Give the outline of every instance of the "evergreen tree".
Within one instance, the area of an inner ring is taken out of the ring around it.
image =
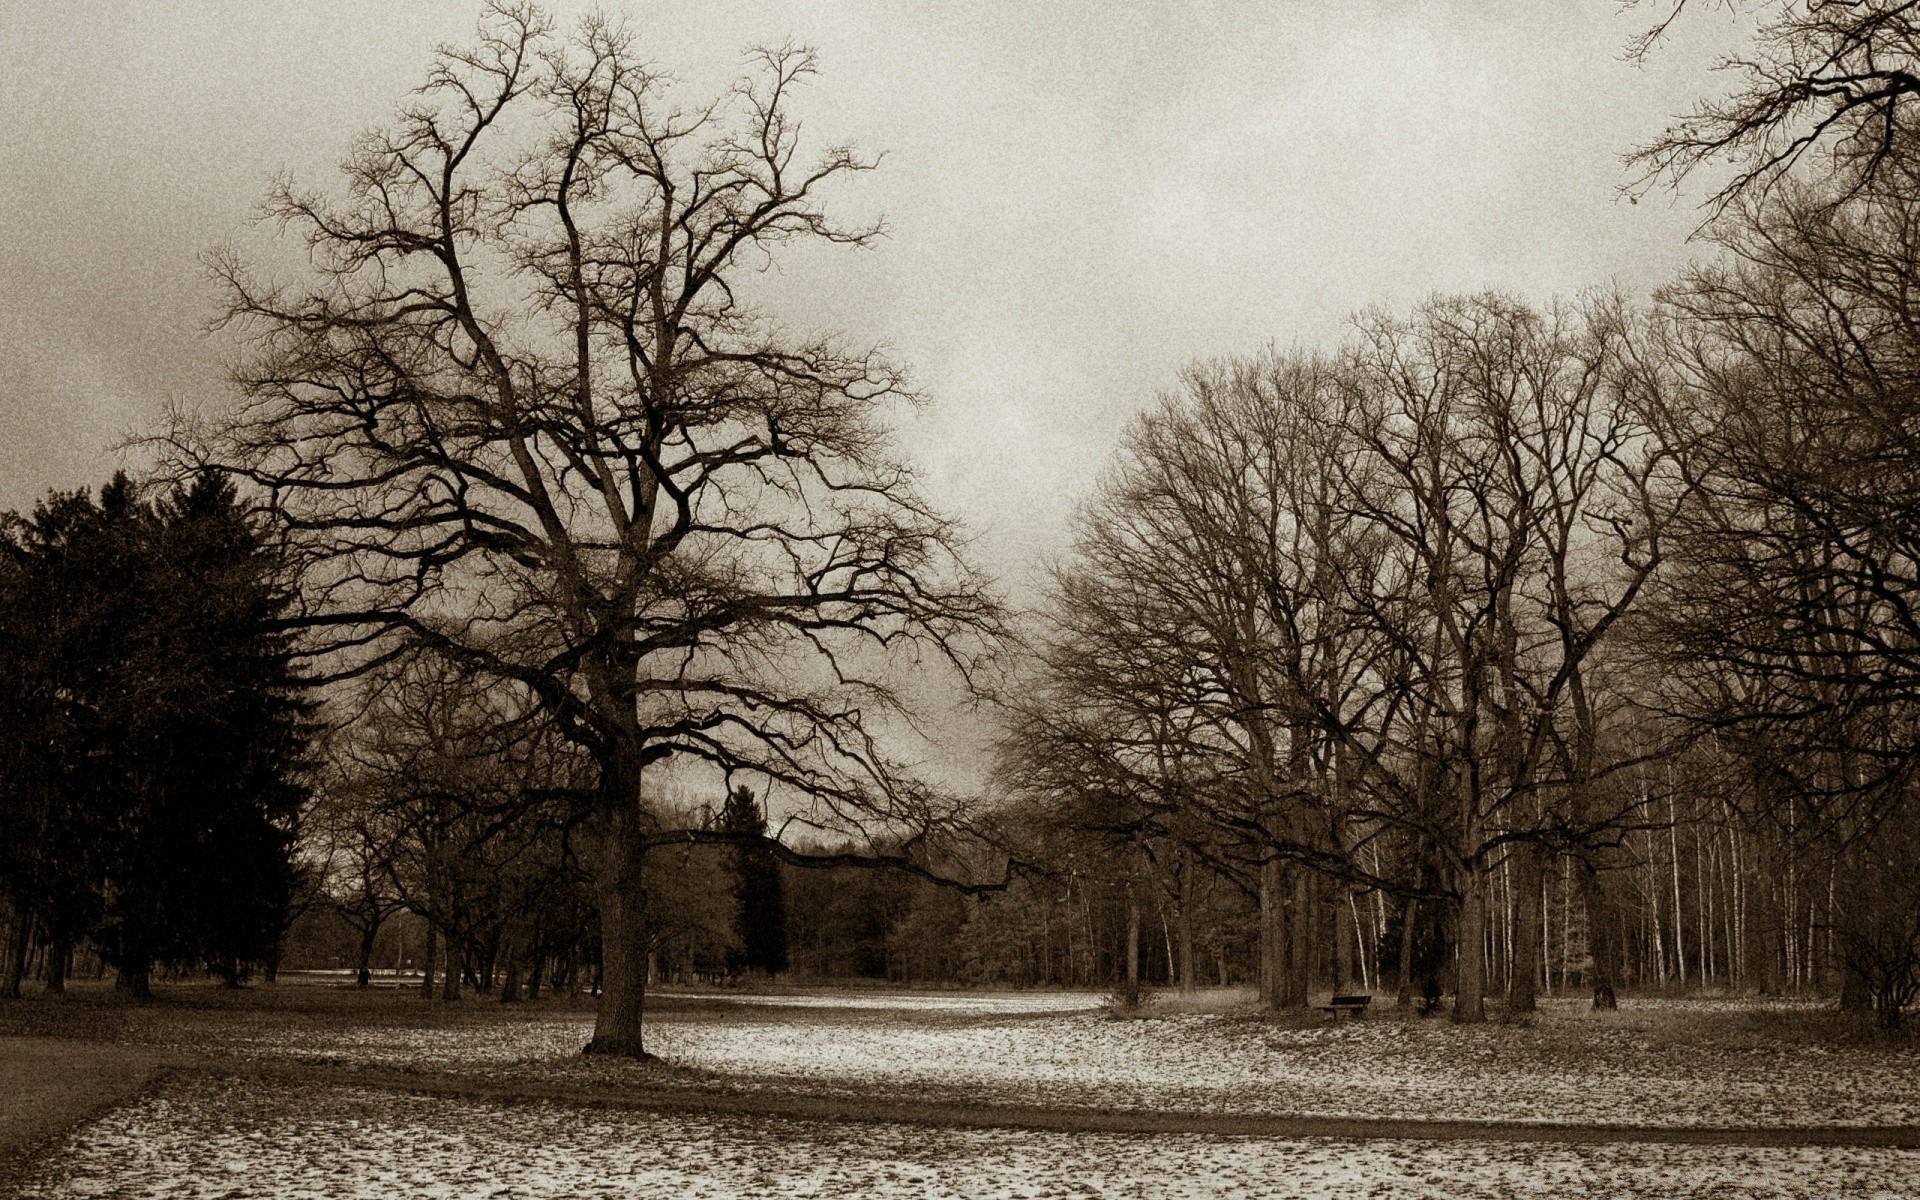
[[[272,962],[285,925],[292,884],[292,844],[305,792],[300,782],[311,711],[278,621],[287,602],[274,556],[224,480],[206,474],[152,504],[122,475],[102,489],[97,503],[83,493],[50,496],[29,519],[8,522],[5,573],[8,678],[0,704],[19,720],[0,741],[0,816],[14,850],[0,866],[19,929],[36,924],[60,950],[80,934],[89,937],[132,992],[144,994],[154,964],[204,962],[236,980],[246,963]]]
[[[739,949],[729,954],[729,970],[749,970],[777,974],[788,970],[787,919],[784,888],[778,861],[764,844],[742,843],[735,852],[735,871],[738,903],[736,921]],[[729,794],[722,813],[722,825],[728,832],[755,838],[766,837],[765,817],[750,788],[739,786]]]

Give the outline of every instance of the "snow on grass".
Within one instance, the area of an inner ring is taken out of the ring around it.
[[[1293,1027],[1216,1014],[1175,1014],[1159,1019],[1116,1021],[1087,1011],[1038,1016],[997,998],[902,996],[871,1004],[870,997],[726,997],[755,1011],[665,1012],[650,1025],[649,1047],[674,1065],[692,1069],[670,1083],[734,1090],[790,1090],[863,1096],[889,1094],[964,1102],[1294,1115],[1682,1126],[1920,1124],[1920,1057],[1905,1048],[1784,1044],[1767,1036],[1713,1037],[1726,1019],[1707,1007],[1644,1002],[1617,1014],[1589,1014],[1570,1005],[1550,1006],[1534,1024],[1465,1026],[1390,1018]],[[246,1057],[619,1084],[657,1082],[646,1068],[580,1058],[592,1019],[579,1014],[426,1027],[345,1024],[235,1028],[226,1044]],[[1073,997],[1038,996],[1062,1010]]]
[[[261,1082],[186,1080],[84,1128],[21,1194],[27,1198],[98,1197],[204,1200],[429,1197],[559,1198],[962,1197],[978,1200],[1054,1197],[1443,1197],[1460,1200],[1482,1197],[1595,1195],[1685,1197],[1901,1197],[1920,1193],[1920,1152],[1882,1149],[1278,1139],[1195,1135],[1127,1135],[943,1128],[726,1116],[604,1112],[549,1104],[505,1105],[331,1087],[284,1092]]]
[[[824,991],[815,993],[690,992],[670,993],[677,1000],[730,1003],[760,1007],[828,1008],[855,1011],[868,1010],[1006,1016],[1087,1011],[1100,1007],[1101,999],[1089,993],[1071,992],[953,993]]]
[[[654,1052],[729,1080],[857,1093],[893,1087],[909,1093],[985,1102],[1329,1116],[1676,1125],[1920,1124],[1920,1075],[1912,1055],[1873,1048],[1790,1048],[1766,1045],[1695,1046],[1661,1040],[1630,1024],[1608,1021],[1527,1027],[1382,1020],[1293,1029],[1216,1016],[1183,1015],[1161,1020],[1112,1021],[1091,1015],[1023,1022],[923,1025],[901,1021],[814,1028],[801,1024],[660,1023],[653,1032]]]
[[[1230,1014],[1182,1011],[1142,1020],[1107,1020],[1088,993],[730,993],[673,997],[649,1019],[649,1045],[679,1071],[581,1058],[593,1021],[585,1011],[472,1003],[441,1007],[398,996],[371,1003],[348,997],[321,1011],[249,1007],[129,1010],[122,1039],[245,1058],[479,1075],[588,1086],[689,1086],[731,1091],[785,1091],[978,1103],[1289,1115],[1682,1126],[1920,1125],[1920,1055],[1911,1044],[1867,1044],[1834,1035],[1814,1001],[1629,1000],[1618,1013],[1596,1015],[1574,1000],[1549,1002],[1531,1023],[1464,1026],[1398,1017],[1391,1008],[1360,1021],[1290,1025]]]

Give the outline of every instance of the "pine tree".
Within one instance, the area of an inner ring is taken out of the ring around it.
[[[141,995],[157,962],[204,963],[237,980],[245,964],[273,961],[286,922],[293,875],[292,844],[305,791],[300,782],[311,710],[278,620],[287,602],[274,557],[225,481],[206,474],[152,504],[122,475],[102,489],[97,503],[84,493],[50,496],[29,519],[8,522],[5,572],[9,679],[0,704],[35,718],[4,738],[0,810],[9,834],[28,839],[25,852],[0,865],[8,893],[60,947],[85,934],[117,969],[128,990]]]
[[[729,970],[759,971],[771,975],[785,972],[789,965],[785,895],[778,861],[765,845],[743,844],[735,851],[735,872],[738,903],[736,921],[739,949],[729,956]],[[722,813],[722,825],[729,832],[761,839],[766,835],[765,817],[751,789],[740,785],[729,794]]]

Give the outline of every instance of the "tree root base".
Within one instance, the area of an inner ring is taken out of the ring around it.
[[[638,1062],[658,1062],[662,1061],[658,1056],[637,1047],[630,1049],[613,1045],[604,1045],[598,1040],[591,1040],[582,1047],[582,1056],[593,1056],[611,1058],[622,1058]]]

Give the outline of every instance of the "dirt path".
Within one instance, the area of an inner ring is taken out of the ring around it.
[[[154,1076],[161,1065],[158,1053],[139,1047],[41,1037],[0,1037],[0,1194],[6,1194],[33,1165],[40,1151],[59,1135],[138,1093]]]
[[[729,1093],[687,1088],[522,1082],[369,1068],[256,1064],[220,1064],[217,1072],[327,1086],[355,1087],[508,1103],[546,1103],[626,1110],[759,1115],[784,1118],[961,1127],[1148,1134],[1177,1133],[1259,1137],[1581,1143],[1690,1144],[1775,1147],[1828,1146],[1920,1148],[1920,1127],[1659,1127],[1541,1123],[1414,1120],[1029,1107],[823,1095],[785,1091]]]

